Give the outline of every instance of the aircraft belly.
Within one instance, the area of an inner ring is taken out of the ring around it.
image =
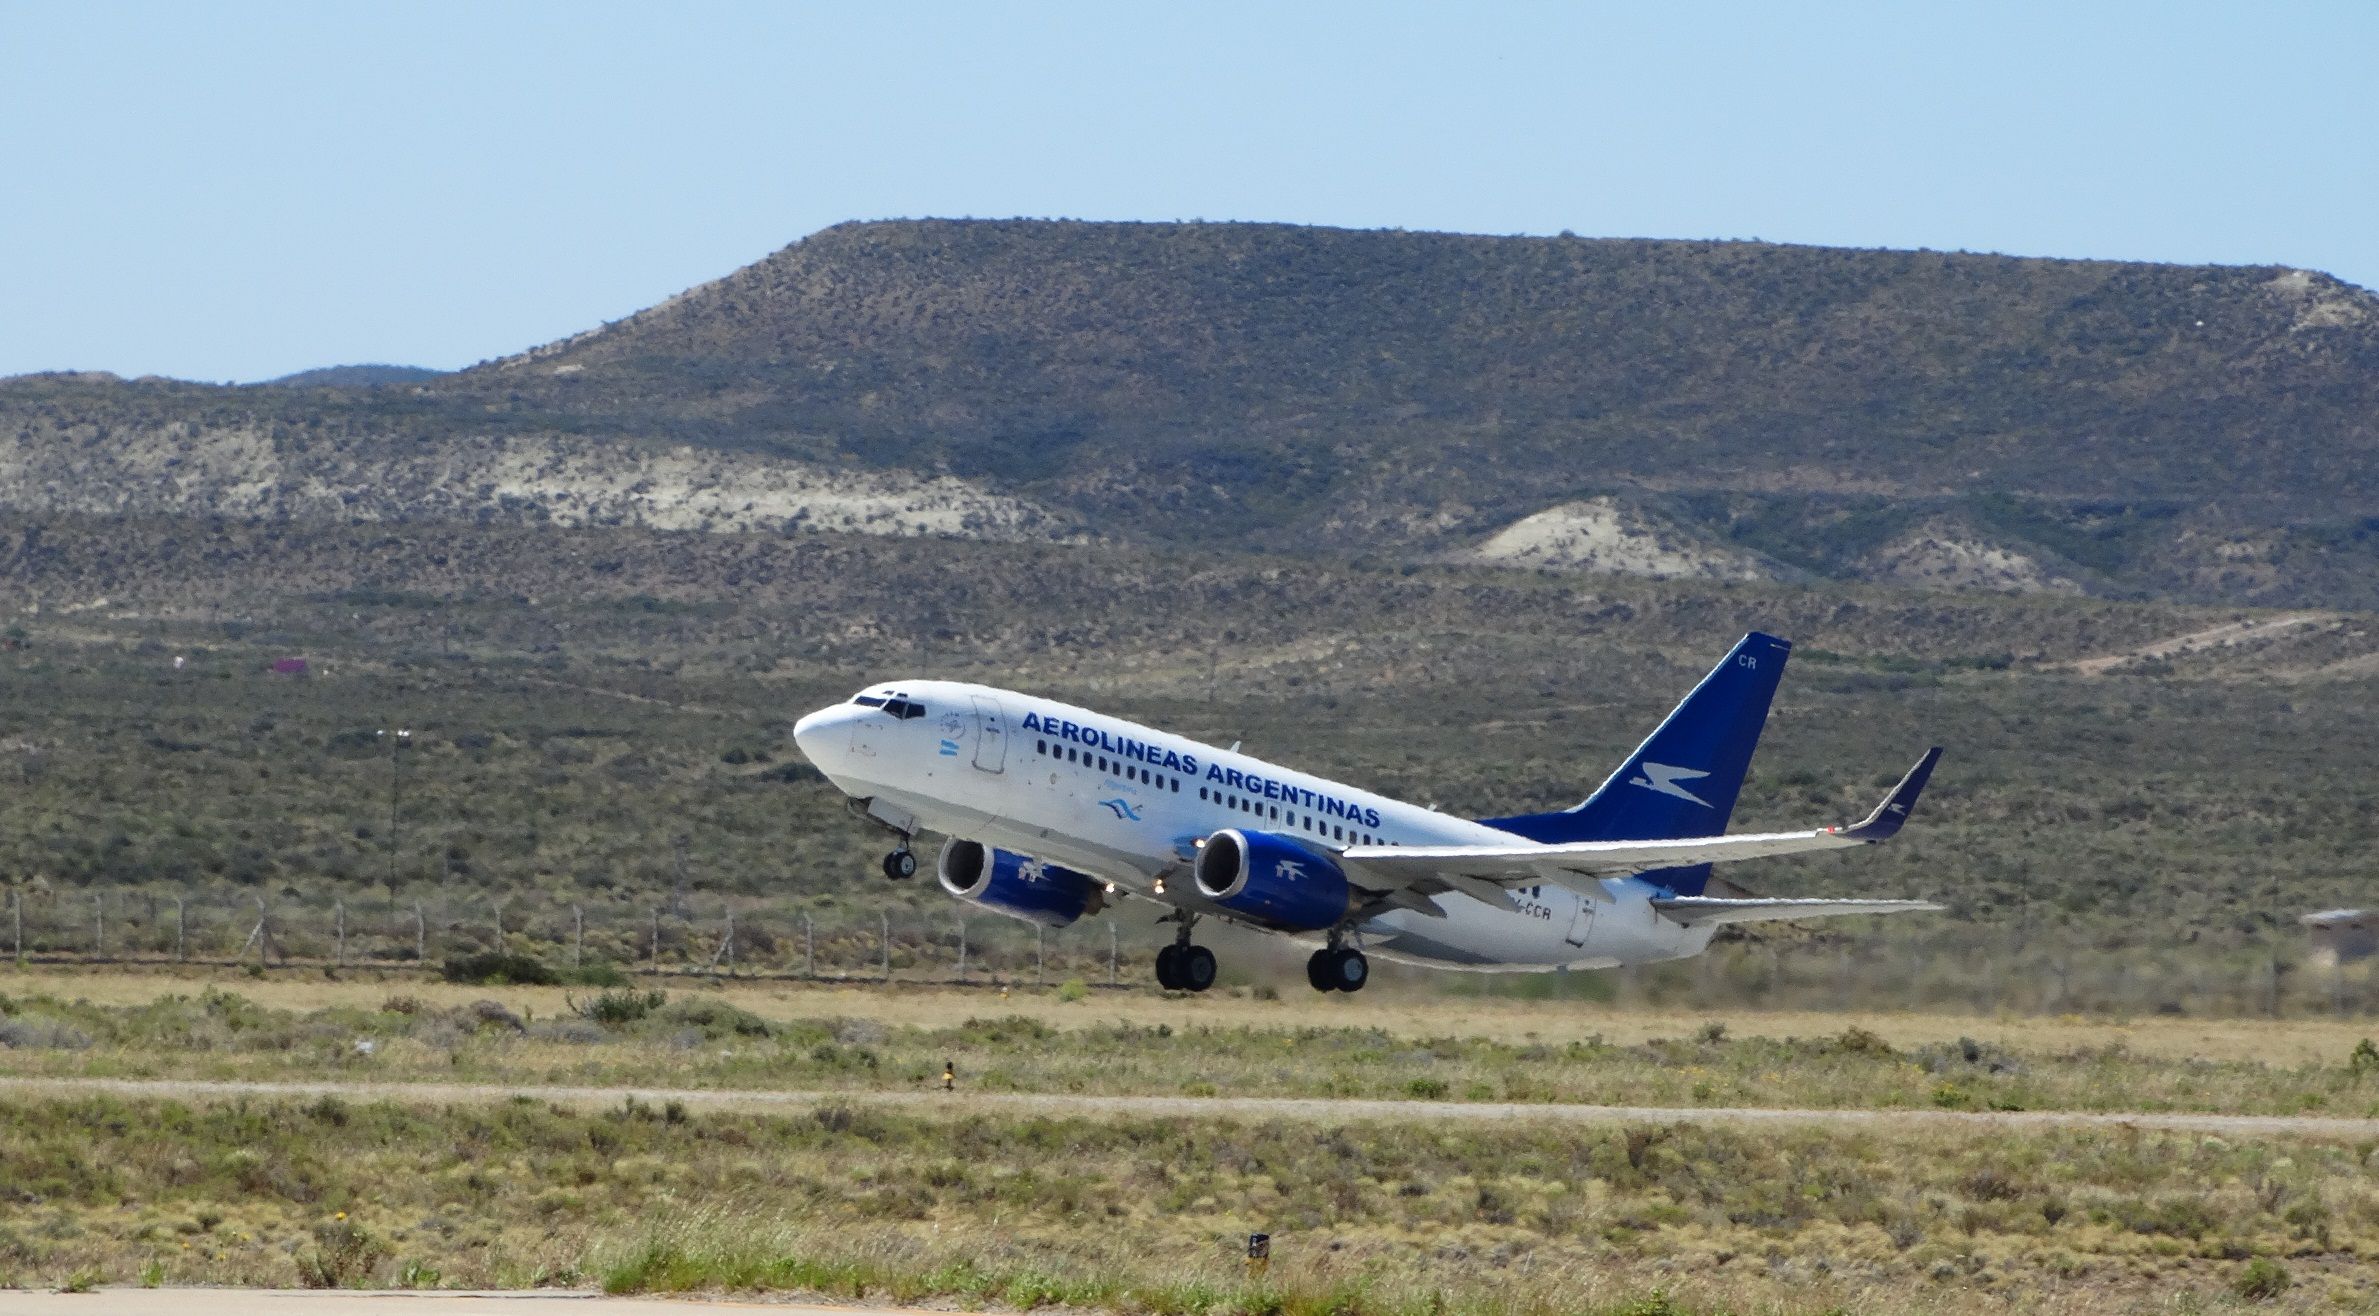
[[[1497,909],[1459,895],[1447,894],[1436,898],[1447,917],[1439,919],[1408,911],[1394,911],[1372,920],[1363,927],[1365,951],[1408,962],[1494,971],[1534,971],[1556,968],[1571,961],[1577,950],[1559,945],[1559,931],[1553,923],[1525,914]]]

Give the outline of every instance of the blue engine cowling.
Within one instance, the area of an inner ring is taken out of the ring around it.
[[[1349,913],[1354,892],[1333,856],[1294,837],[1269,832],[1226,829],[1208,837],[1198,852],[1192,875],[1200,894],[1220,907],[1265,926],[1292,931],[1311,931],[1335,926]]]
[[[1102,906],[1104,884],[1082,873],[972,841],[952,840],[943,847],[936,865],[937,877],[944,890],[956,897],[1015,918],[1053,928],[1065,927]]]

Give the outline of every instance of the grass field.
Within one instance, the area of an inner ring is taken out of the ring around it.
[[[2360,1310],[2379,1300],[2379,1140],[2305,1136],[2217,1137],[2110,1129],[1752,1128],[1687,1123],[1567,1125],[1526,1120],[1429,1124],[1429,1103],[1482,1098],[1692,1104],[2142,1109],[2379,1115],[2379,1055],[2353,1060],[2360,1034],[2339,1022],[2014,1020],[1927,1014],[1676,1013],[1405,992],[1339,999],[731,984],[664,991],[478,987],[405,980],[0,971],[0,1073],[441,1080],[909,1090],[956,1061],[964,1095],[984,1090],[1383,1096],[1413,1101],[1414,1118],[1382,1123],[891,1111],[857,1103],[783,1115],[629,1105],[20,1096],[0,1105],[0,1283],[52,1286],[88,1281],[363,1286],[598,1284],[620,1291],[758,1290],[993,1307],[1064,1306],[1159,1316],[1308,1314],[2173,1312],[2217,1309]],[[1236,1259],[1245,1234],[1275,1235],[1273,1271],[1251,1282]]]
[[[2148,1021],[2129,1024],[1792,1013],[1691,1017],[1555,1003],[1366,997],[1311,1002],[1062,989],[1040,992],[766,986],[578,989],[250,979],[203,982],[138,975],[0,974],[0,1072],[21,1076],[656,1086],[717,1089],[908,1090],[928,1085],[953,1063],[970,1091],[1540,1102],[1661,1106],[2189,1112],[2379,1118],[2379,1054],[2353,1026],[2332,1022]]]
[[[432,1109],[336,1101],[182,1104],[95,1099],[13,1102],[0,1109],[0,1171],[12,1198],[0,1225],[0,1281],[23,1286],[112,1281],[401,1287],[598,1283],[615,1291],[810,1290],[843,1297],[1165,1313],[1931,1312],[2200,1310],[2254,1292],[2289,1310],[2340,1310],[2373,1301],[2379,1210],[2365,1146],[2319,1139],[2233,1140],[2106,1131],[1972,1134],[1731,1130],[1686,1124],[1564,1128],[1527,1123],[1456,1129],[1128,1119],[918,1118],[835,1107],[796,1116],[717,1114],[635,1104],[583,1112],[531,1102]],[[1272,1273],[1250,1284],[1236,1262],[1242,1238],[1258,1229],[1274,1236]]]

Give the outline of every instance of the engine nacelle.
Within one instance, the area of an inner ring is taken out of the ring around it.
[[[1273,832],[1226,829],[1210,835],[1199,850],[1192,873],[1200,894],[1217,905],[1266,926],[1293,931],[1312,931],[1334,926],[1345,917],[1353,902],[1353,892],[1334,856],[1297,838]]]
[[[1012,852],[987,847],[977,842],[953,839],[943,846],[936,864],[937,879],[944,890],[955,897],[1014,918],[1052,928],[1066,927],[1087,913],[1094,913],[1103,906],[1104,884],[1084,874]]]

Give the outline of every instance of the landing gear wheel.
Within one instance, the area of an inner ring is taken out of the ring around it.
[[[1317,991],[1358,992],[1368,981],[1368,961],[1360,952],[1349,948],[1330,948],[1315,952],[1308,962],[1307,969],[1309,982]]]
[[[895,881],[913,878],[918,870],[918,862],[914,853],[905,847],[887,854],[882,861],[882,871],[887,878]]]
[[[1167,945],[1160,949],[1156,958],[1156,976],[1161,989],[1169,991],[1184,989],[1180,974],[1181,946]]]
[[[1210,950],[1202,946],[1191,945],[1172,948],[1177,951],[1174,962],[1177,986],[1194,993],[1206,991],[1214,984],[1218,971],[1217,959]]]
[[[1328,967],[1334,952],[1328,949],[1315,951],[1309,958],[1306,968],[1309,985],[1318,992],[1327,992],[1334,989],[1328,973]]]
[[[1350,948],[1342,948],[1334,953],[1330,968],[1335,990],[1351,993],[1361,990],[1368,982],[1368,960],[1362,953]]]

